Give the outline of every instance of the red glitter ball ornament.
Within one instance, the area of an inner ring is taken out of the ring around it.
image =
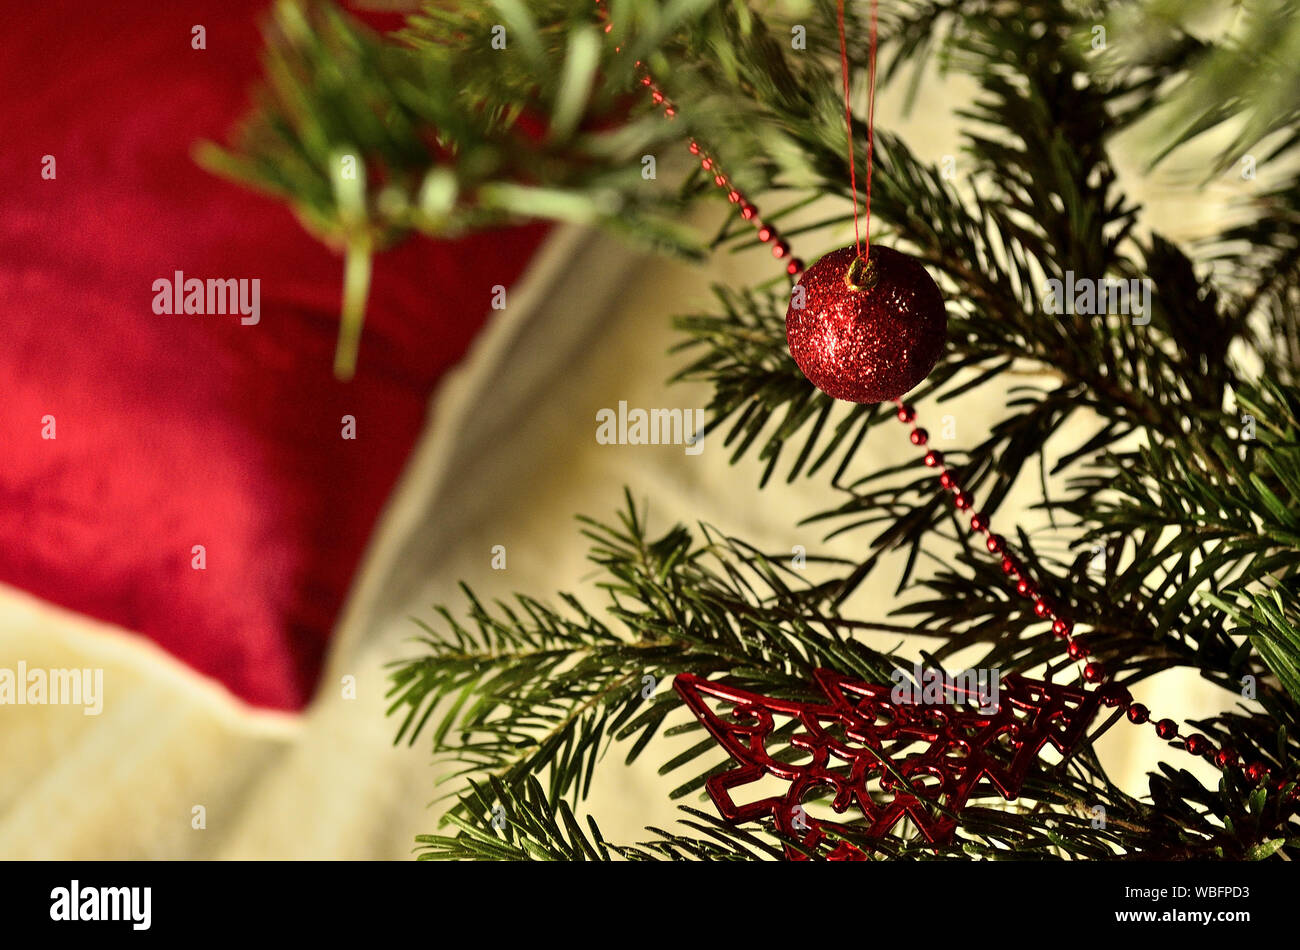
[[[858,403],[874,403],[894,399],[913,389],[930,373],[945,345],[947,318],[941,293],[925,268],[911,257],[878,244],[871,246],[866,262],[860,260],[855,245],[829,253],[806,270],[796,285],[786,317],[787,339],[793,359],[812,383],[832,397]]]

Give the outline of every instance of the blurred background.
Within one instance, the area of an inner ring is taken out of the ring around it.
[[[5,4],[5,206],[0,211],[0,445],[0,668],[103,669],[103,712],[58,705],[0,705],[0,857],[16,858],[409,858],[415,835],[433,830],[440,807],[426,741],[394,747],[397,723],[385,716],[386,664],[420,652],[411,640],[437,604],[462,607],[461,580],[483,597],[573,591],[601,605],[575,515],[613,516],[627,487],[659,528],[703,521],[769,550],[854,554],[854,535],[824,543],[820,528],[797,523],[833,501],[821,478],[757,487],[762,466],[707,439],[698,455],[677,446],[600,445],[596,413],[619,406],[694,409],[707,405],[706,387],[666,382],[682,366],[670,318],[706,306],[712,284],[751,285],[775,275],[767,249],[713,254],[696,264],[657,255],[572,223],[527,225],[439,243],[416,237],[376,257],[356,378],[340,383],[332,373],[342,267],[283,204],[206,172],[191,157],[196,141],[222,138],[246,109],[256,77],[266,3],[241,1],[174,5]],[[1217,231],[1245,191],[1268,188],[1269,177],[1204,179],[1223,140],[1211,134],[1150,174],[1140,127],[1115,149],[1129,197],[1146,206],[1151,225],[1177,241]],[[910,111],[902,85],[881,89],[876,120],[929,162],[960,153],[955,115],[974,95],[970,79],[925,73]],[[632,767],[601,769],[587,807],[611,840],[638,840],[645,825],[670,826],[676,810],[652,753]],[[231,315],[157,315],[152,282],[174,275],[261,279],[261,323],[248,327]],[[1135,793],[1162,745],[1146,732],[1107,735],[1099,749],[1119,784]],[[1208,714],[1230,704],[1203,680],[1174,671],[1144,684],[1148,705]],[[950,406],[954,445],[979,440],[1005,401],[1005,390],[985,386]],[[889,568],[876,573],[846,609],[882,621],[898,602]],[[851,241],[851,226],[798,236],[795,251],[809,257]],[[899,434],[884,432],[867,451],[873,465],[904,461],[915,453]],[[723,199],[702,201],[683,222],[709,236],[731,211]],[[1033,533],[1046,519],[1026,508],[1036,484],[999,515]],[[659,161],[662,180],[685,173],[685,151]],[[1076,444],[1092,433],[1082,419],[1061,437]],[[391,12],[366,11],[376,29],[394,26]],[[920,644],[898,637],[876,645],[914,651]],[[508,288],[504,310],[491,307],[495,286]],[[838,198],[804,210],[817,221]],[[207,46],[195,50],[193,26],[202,24]]]

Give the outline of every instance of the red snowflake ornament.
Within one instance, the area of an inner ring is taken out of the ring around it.
[[[813,674],[826,702],[775,699],[710,681],[693,674],[678,674],[673,685],[686,704],[739,766],[711,777],[705,787],[724,820],[735,823],[771,816],[778,831],[813,852],[829,828],[851,830],[875,838],[887,835],[902,818],[909,817],[932,844],[950,841],[967,800],[993,791],[1013,801],[1044,746],[1049,744],[1067,759],[1101,707],[1121,705],[1128,691],[1114,685],[1091,691],[1009,675],[1003,677],[995,712],[951,703],[895,703],[891,698],[892,686],[867,683],[821,668]],[[814,819],[804,811],[803,802],[821,792],[831,793],[833,810],[840,815],[856,806],[864,820],[850,824]],[[737,804],[731,790],[760,780],[770,775],[790,783],[784,793]],[[766,748],[781,719],[798,723],[789,744],[801,752],[794,763],[776,760]],[[864,853],[843,841],[826,856],[833,860],[862,860]],[[787,856],[798,860],[804,855],[787,845]],[[730,704],[729,715],[714,707]]]

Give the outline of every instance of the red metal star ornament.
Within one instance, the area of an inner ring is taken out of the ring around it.
[[[673,685],[686,704],[739,766],[711,777],[705,787],[724,820],[736,823],[772,816],[778,832],[814,853],[829,827],[877,838],[887,835],[906,816],[934,844],[950,841],[968,799],[995,791],[1008,801],[1016,799],[1026,776],[1048,743],[1067,759],[1103,704],[1114,707],[1127,702],[1127,690],[1112,685],[1089,691],[1012,675],[1003,676],[994,711],[952,703],[894,702],[893,686],[868,683],[821,668],[813,674],[827,701],[802,702],[767,697],[688,674],[678,674]],[[852,824],[814,819],[804,811],[804,802],[820,792],[832,794],[831,808],[840,815],[854,806],[864,818]],[[789,782],[786,792],[739,805],[731,791],[758,781],[770,775]],[[776,729],[791,721],[798,724],[789,745],[801,751],[796,762],[778,761],[767,748]],[[834,860],[865,858],[861,850],[843,842],[825,856]],[[804,854],[786,844],[787,857],[800,860]]]

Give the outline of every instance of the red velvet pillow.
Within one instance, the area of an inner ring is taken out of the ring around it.
[[[8,6],[3,16],[0,178],[6,184],[0,224],[0,579],[54,602],[143,634],[253,704],[292,710],[310,698],[332,627],[375,520],[418,433],[434,383],[463,355],[489,310],[490,286],[514,281],[545,232],[541,226],[476,237],[451,245],[415,240],[377,259],[357,377],[340,384],[331,375],[341,283],[341,261],[304,232],[284,206],[208,175],[189,156],[197,139],[221,139],[244,109],[257,74],[265,2],[222,1],[179,4],[51,2]],[[260,280],[260,322],[244,326],[239,314],[155,314],[153,283],[178,271],[188,278]],[[190,48],[194,24],[206,26],[207,49]],[[356,419],[356,440],[342,438],[344,415]],[[204,546],[205,570],[194,570],[196,544]],[[56,178],[41,177],[52,155]]]

